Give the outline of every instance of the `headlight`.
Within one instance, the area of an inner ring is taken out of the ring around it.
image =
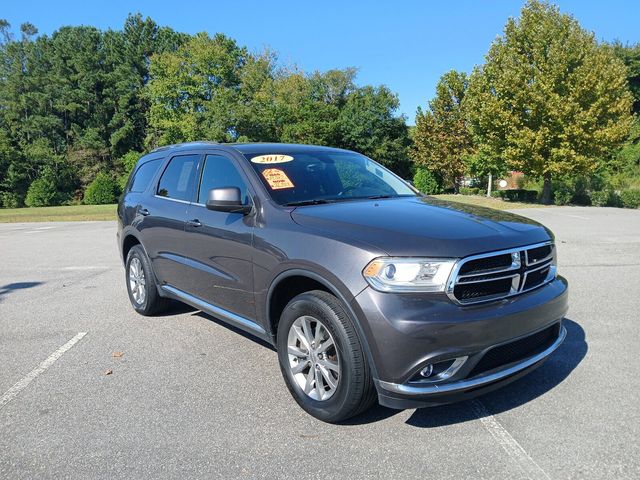
[[[455,259],[443,259],[396,257],[381,257],[370,262],[363,271],[363,275],[369,284],[377,290],[388,292],[439,292],[444,291],[446,283],[455,263]]]

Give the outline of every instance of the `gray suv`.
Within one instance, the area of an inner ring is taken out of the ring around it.
[[[274,345],[285,383],[298,404],[316,418],[330,422],[342,421],[365,410],[375,402],[397,409],[431,406],[471,398],[517,379],[540,365],[561,343],[567,334],[561,323],[567,309],[567,281],[556,274],[556,252],[551,232],[537,223],[514,214],[444,202],[423,195],[381,165],[358,153],[327,147],[279,144],[220,144],[201,142],[159,148],[139,160],[118,205],[118,241],[125,268],[125,279],[132,308],[146,316],[165,310],[172,299],[184,302]]]

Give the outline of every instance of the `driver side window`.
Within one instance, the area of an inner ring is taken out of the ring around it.
[[[207,155],[204,162],[198,195],[198,203],[202,204],[206,203],[209,190],[216,188],[232,187],[236,187],[240,189],[242,199],[244,204],[248,203],[248,190],[244,181],[236,166],[232,160],[226,157],[219,155]]]

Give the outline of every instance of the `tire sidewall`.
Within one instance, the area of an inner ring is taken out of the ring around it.
[[[353,390],[355,369],[352,353],[344,327],[333,309],[319,298],[309,294],[302,294],[294,299],[285,307],[278,326],[277,347],[280,366],[286,385],[299,405],[305,410],[314,416],[325,421],[332,421],[338,412],[342,411],[349,402],[349,398],[354,394]],[[309,316],[322,323],[325,328],[331,333],[338,353],[341,372],[338,386],[334,394],[329,399],[322,401],[315,400],[308,396],[294,379],[289,366],[288,349],[288,337],[291,326],[296,319],[304,315]]]
[[[128,294],[132,307],[138,312],[144,314],[147,312],[151,296],[150,294],[150,290],[154,285],[146,257],[141,247],[137,246],[132,247],[127,256],[127,260],[125,266],[125,281]],[[130,284],[129,277],[130,264],[134,258],[137,258],[141,263],[145,278],[145,287],[146,291],[145,300],[142,304],[138,304],[133,297]]]

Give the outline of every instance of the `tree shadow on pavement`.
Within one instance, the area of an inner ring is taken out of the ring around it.
[[[44,283],[36,280],[36,282],[19,282],[3,285],[5,286],[0,286],[0,301],[8,294],[12,292],[17,290],[26,289],[38,286]]]
[[[516,408],[533,400],[551,390],[565,380],[584,358],[588,350],[584,331],[579,324],[569,319],[564,319],[563,324],[567,331],[567,337],[561,346],[550,356],[546,362],[537,369],[514,382],[477,398],[482,401],[488,414],[496,414]],[[468,401],[453,404],[428,408],[416,409],[406,423],[413,426],[423,428],[432,428],[455,424],[478,419],[478,410]],[[349,420],[345,424],[355,425],[375,422],[393,416],[401,411],[387,408],[378,405],[371,410]]]

